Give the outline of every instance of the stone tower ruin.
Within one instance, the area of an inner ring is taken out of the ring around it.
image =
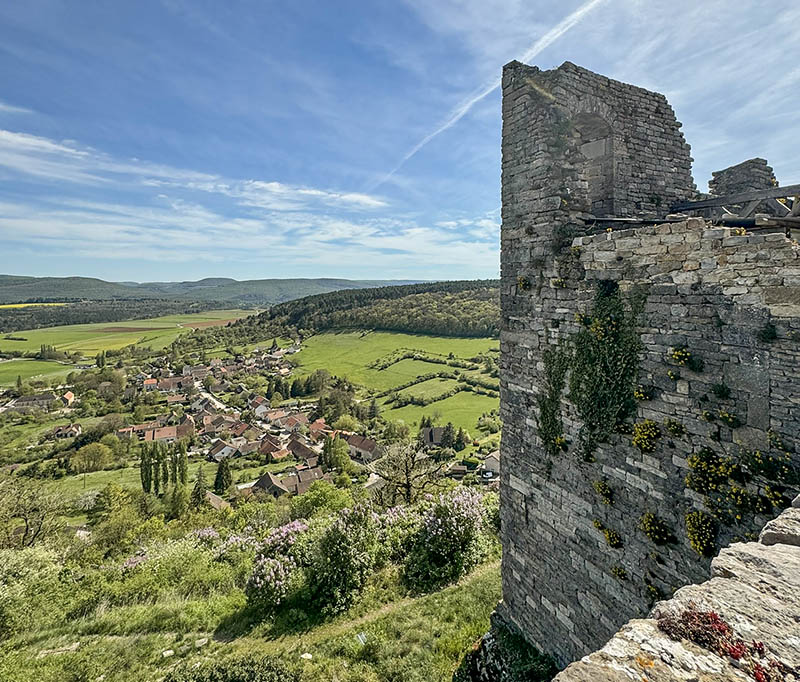
[[[798,490],[797,448],[800,444],[800,251],[782,229],[758,230],[714,226],[702,218],[670,215],[672,207],[698,197],[691,173],[690,151],[666,97],[594,74],[570,63],[548,72],[512,61],[503,73],[501,414],[503,419],[501,490],[503,600],[496,616],[519,630],[535,646],[565,664],[603,645],[625,621],[642,615],[678,587],[708,578],[711,555],[734,539],[748,539],[783,508]],[[748,173],[764,185],[772,171],[758,159],[735,172],[716,174],[716,190]]]

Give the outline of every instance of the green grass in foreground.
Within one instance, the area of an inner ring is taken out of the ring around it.
[[[94,618],[80,619],[63,628],[20,636],[0,646],[0,678],[9,682],[55,682],[93,680],[104,674],[105,682],[160,679],[176,663],[206,658],[217,659],[231,653],[249,652],[283,656],[302,667],[304,682],[331,680],[342,682],[449,682],[463,655],[489,627],[489,617],[501,596],[499,560],[483,564],[456,585],[422,597],[401,597],[393,577],[385,572],[370,583],[360,603],[338,618],[309,629],[272,631],[269,624],[256,626],[251,632],[237,636],[225,635],[224,629],[212,635],[219,624],[236,615],[244,604],[241,592],[213,596],[206,600],[161,599],[157,604],[100,610]],[[39,656],[40,652],[69,646],[80,643],[75,651]],[[198,651],[193,643],[199,637],[211,637],[210,643]],[[161,652],[171,648],[176,655],[163,659]],[[361,645],[356,635],[365,633],[367,645]],[[308,662],[299,658],[304,652],[313,655]]]
[[[9,386],[15,384],[18,376],[24,381],[36,377],[59,375],[65,375],[76,369],[72,366],[50,361],[26,359],[15,360],[0,361],[0,386]]]
[[[233,309],[231,310],[216,310],[193,314],[181,315],[174,315],[138,320],[62,326],[15,332],[11,336],[27,339],[23,341],[13,341],[0,336],[0,350],[14,350],[27,351],[38,350],[42,344],[54,345],[58,350],[84,353],[90,356],[104,350],[114,350],[133,344],[148,346],[158,349],[166,347],[179,336],[188,331],[195,325],[205,326],[209,323],[218,323],[240,318],[252,314],[253,311]]]

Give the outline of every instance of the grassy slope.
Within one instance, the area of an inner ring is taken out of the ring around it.
[[[102,350],[118,349],[131,344],[147,345],[156,348],[162,348],[168,345],[176,338],[191,328],[189,325],[206,322],[222,321],[240,318],[253,313],[252,311],[234,310],[218,310],[186,315],[175,315],[139,320],[53,327],[26,331],[15,332],[10,336],[23,337],[27,341],[16,341],[0,338],[0,350],[18,350],[25,351],[38,350],[42,344],[54,345],[57,349],[72,352],[77,351],[92,355]],[[121,328],[126,331],[113,331]]]
[[[73,366],[55,362],[25,359],[0,362],[0,386],[14,385],[18,376],[25,380],[35,377],[61,374],[65,375],[74,370]]]
[[[370,369],[369,364],[399,349],[412,349],[445,355],[451,352],[459,358],[469,358],[498,346],[498,341],[494,339],[451,338],[378,332],[322,333],[305,341],[303,350],[293,357],[300,363],[300,373],[304,374],[320,368],[327,369],[336,375],[346,377],[353,382],[378,391],[385,391],[424,374],[450,369],[442,365],[409,359],[403,360],[383,370]],[[383,416],[389,419],[401,419],[409,424],[417,425],[421,417],[438,411],[442,416],[442,422],[452,421],[456,427],[462,427],[477,436],[476,423],[479,416],[498,407],[498,401],[491,397],[462,392],[445,400],[432,403],[425,407],[411,406],[383,411]],[[416,395],[441,393],[454,382],[434,380],[404,390]]]
[[[214,639],[213,632],[222,623],[235,616],[244,603],[237,595],[216,596],[204,601],[173,599],[149,606],[120,607],[110,610],[100,609],[95,617],[73,621],[68,627],[21,636],[0,647],[0,678],[9,682],[54,682],[91,680],[105,674],[105,682],[158,679],[179,661],[193,661],[204,657],[216,659],[232,652],[255,652],[284,656],[302,666],[304,682],[335,679],[339,682],[449,682],[463,654],[489,627],[489,617],[501,595],[499,562],[494,560],[481,565],[458,584],[432,594],[416,598],[399,596],[391,576],[375,576],[359,604],[338,618],[315,627],[276,630],[267,624],[256,626],[251,632],[225,636],[223,627]],[[77,651],[38,657],[39,652],[72,645],[79,642]],[[192,644],[198,637],[211,637],[210,644],[198,652]],[[362,648],[355,635],[366,633],[368,646]],[[163,659],[161,652],[170,648],[176,656]],[[304,662],[299,658],[301,653],[312,653],[312,660]]]

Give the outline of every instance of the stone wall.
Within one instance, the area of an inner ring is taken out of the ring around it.
[[[737,543],[721,551],[711,564],[711,579],[701,584],[684,587],[677,591],[673,599],[658,604],[648,618],[630,621],[600,650],[569,666],[554,679],[558,682],[623,682],[647,680],[651,682],[691,681],[705,679],[727,682],[755,679],[756,664],[763,671],[770,671],[769,660],[777,661],[795,672],[776,679],[796,680],[800,674],[800,642],[797,625],[800,620],[800,509],[792,507],[767,525],[757,543]],[[755,641],[764,645],[763,655],[738,659],[712,651],[687,640],[676,641],[659,629],[657,619],[666,614],[678,614],[687,610],[717,613],[747,644]],[[794,504],[800,507],[800,497]]]
[[[772,169],[764,158],[753,158],[722,170],[713,172],[712,179],[709,183],[710,195],[715,196],[723,196],[762,189],[768,189],[779,185]]]
[[[664,97],[606,79],[568,63],[550,73],[512,62],[503,76],[503,172],[501,388],[502,442],[501,501],[504,597],[497,614],[563,665],[603,645],[626,620],[646,614],[654,601],[687,584],[707,579],[714,549],[758,532],[795,490],[793,453],[800,444],[800,422],[792,413],[800,402],[800,250],[782,234],[744,235],[733,229],[713,229],[700,218],[593,235],[586,230],[587,214],[660,215],[673,202],[693,197],[689,151]],[[632,412],[599,427],[570,400],[576,357],[597,346],[602,353],[595,373]],[[615,325],[634,315],[602,317],[599,306],[613,304],[628,310],[635,291],[643,307],[633,327],[639,344],[636,382],[617,386],[631,357],[612,346],[621,334]],[[556,357],[568,358],[564,386],[558,386]],[[698,536],[697,526],[711,529],[710,547]]]

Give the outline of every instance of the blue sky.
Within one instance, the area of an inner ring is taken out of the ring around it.
[[[314,277],[454,279],[497,276],[499,259],[500,93],[495,86],[503,64],[518,57],[547,69],[569,60],[612,77],[666,93],[681,122],[695,158],[694,175],[702,191],[712,171],[758,155],[768,159],[782,183],[800,182],[797,160],[800,135],[800,5],[796,0],[763,3],[722,0],[374,0],[358,2],[159,0],[84,2],[29,0],[0,4],[0,272],[33,275],[83,275],[115,280],[175,280],[217,276],[238,278]]]

